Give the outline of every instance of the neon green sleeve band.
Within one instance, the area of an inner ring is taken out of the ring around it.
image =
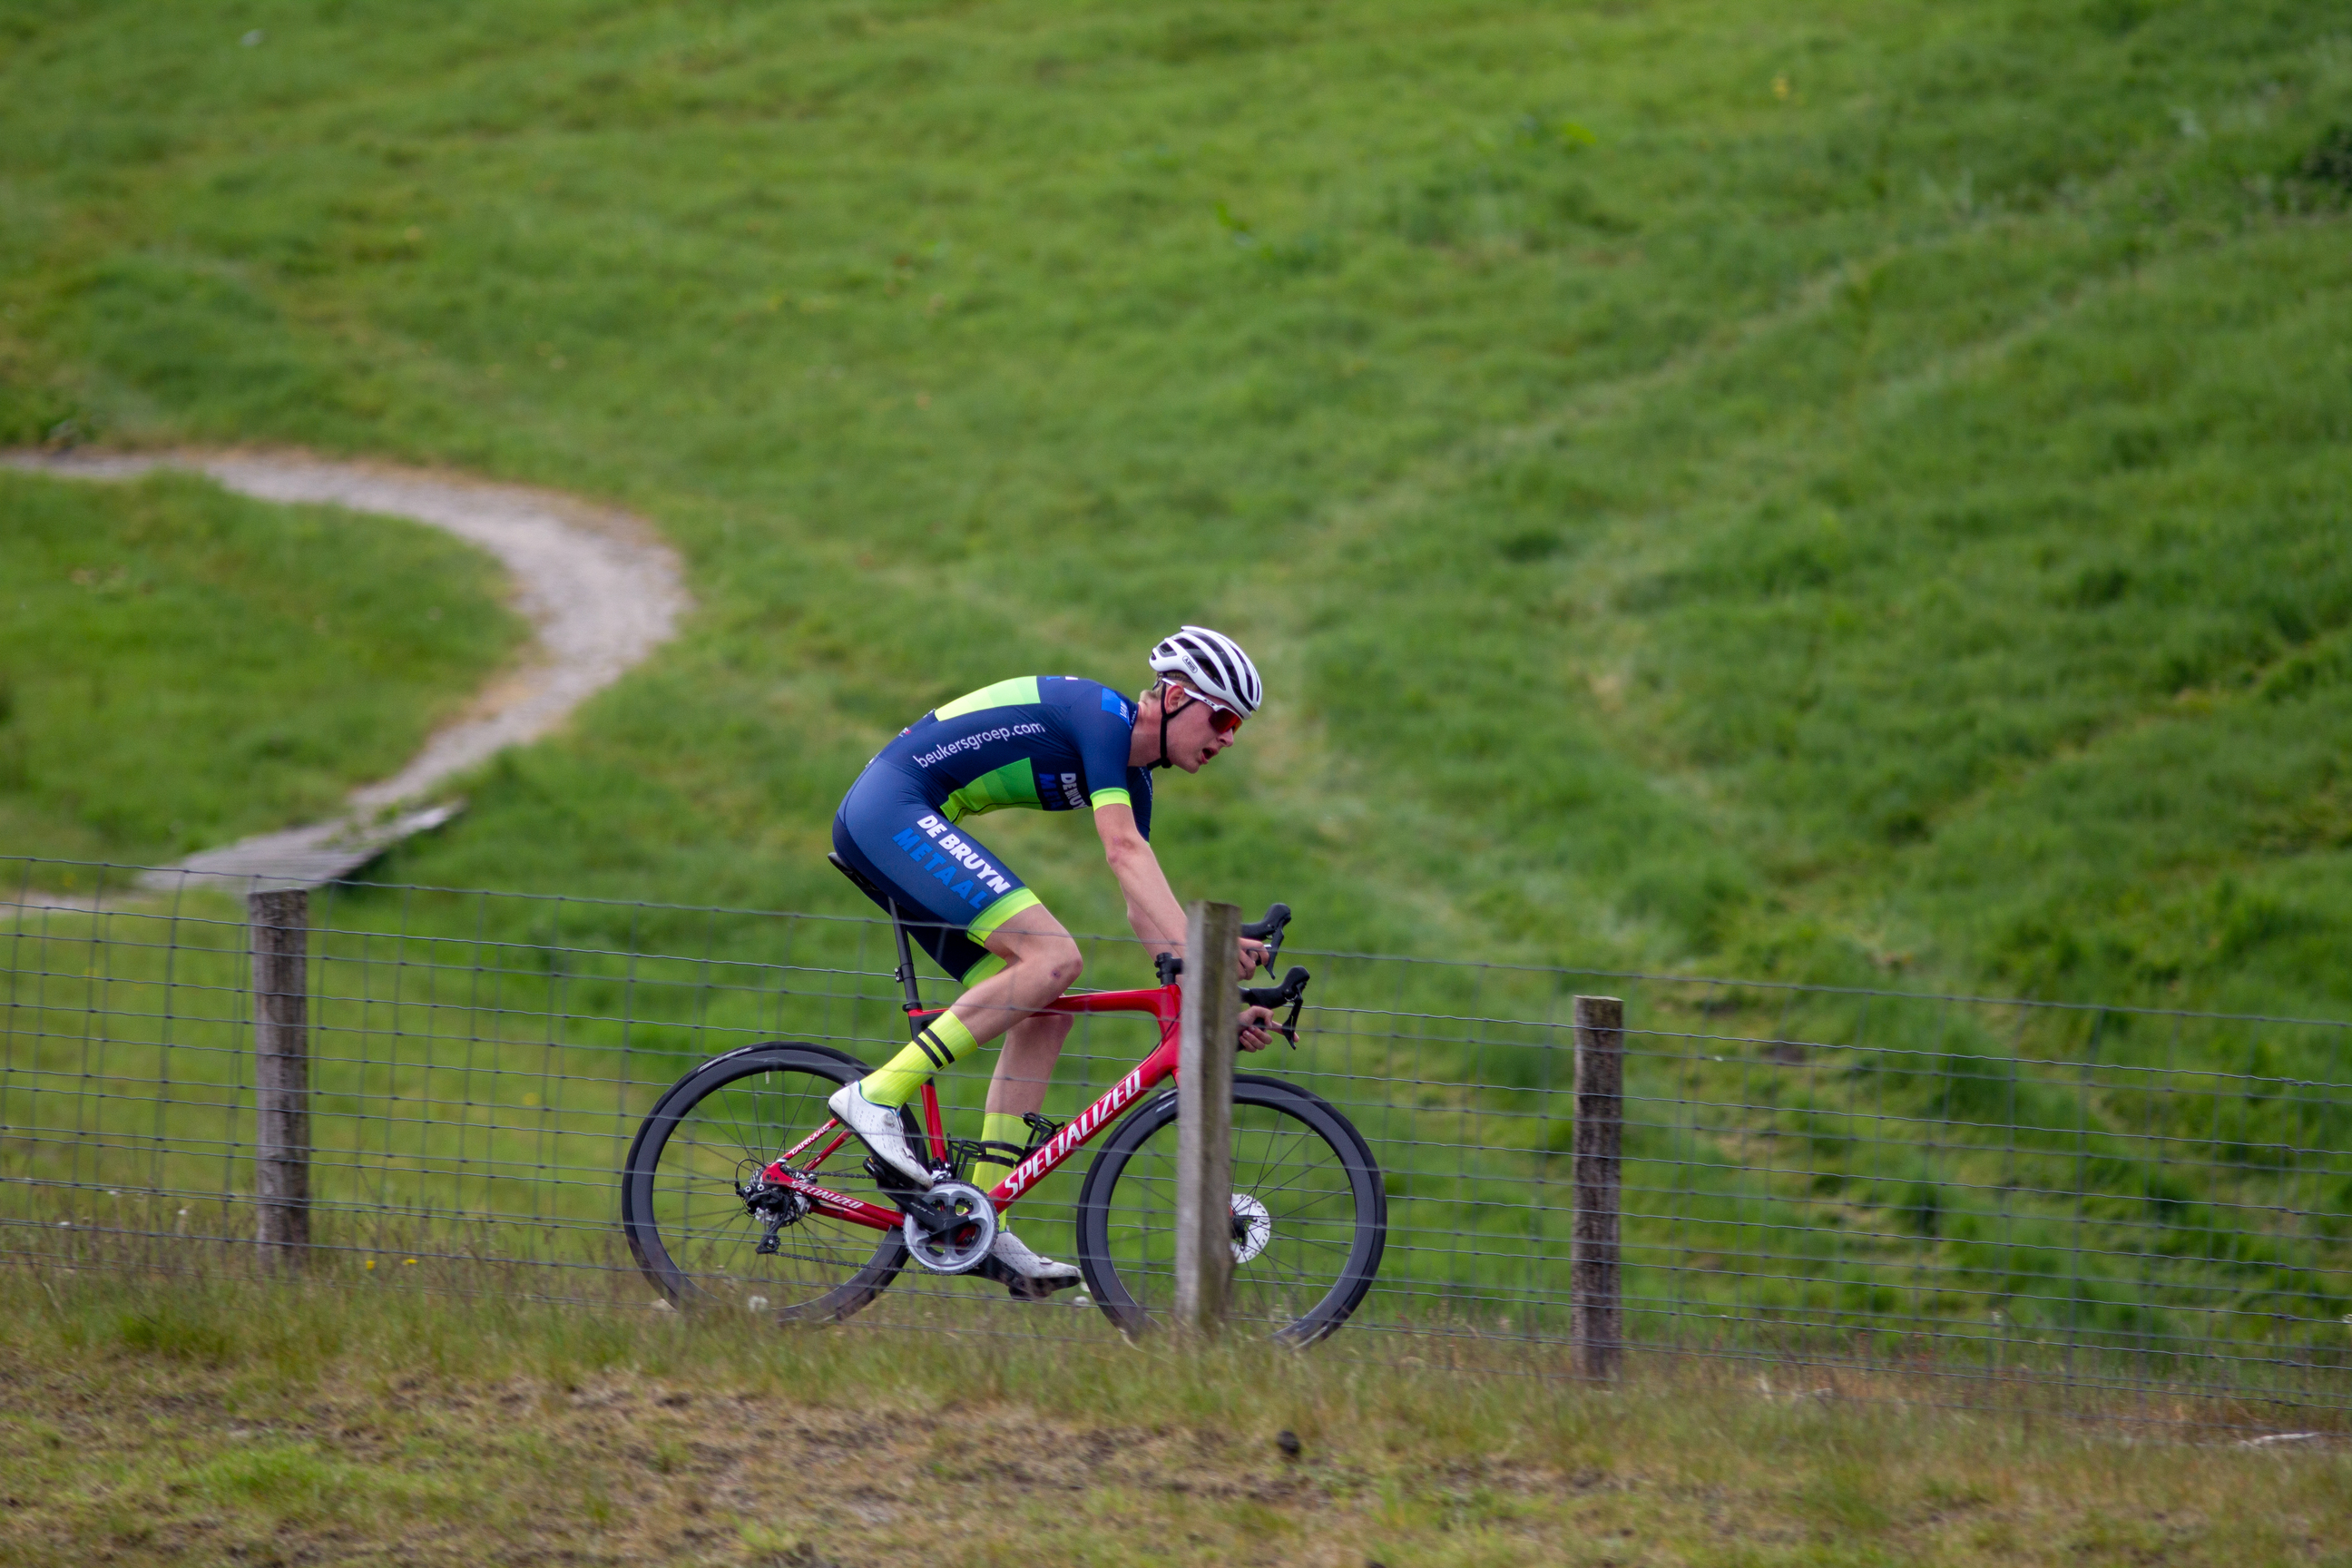
[[[1115,805],[1127,806],[1132,809],[1131,793],[1121,786],[1097,790],[1092,793],[1090,803],[1092,809],[1098,811],[1108,805]]]
[[[967,933],[972,940],[983,942],[1011,917],[1041,903],[1040,898],[1031,889],[1024,887],[1001,896],[979,913],[967,928]]]

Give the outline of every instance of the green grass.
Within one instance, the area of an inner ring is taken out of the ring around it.
[[[1767,6],[1707,0],[1563,11],[1484,5],[1058,7],[830,3],[782,11],[539,0],[490,11],[349,4],[19,6],[0,72],[0,433],[133,442],[265,440],[448,464],[616,500],[657,521],[685,552],[699,611],[683,636],[551,741],[486,769],[464,822],[391,861],[394,880],[865,913],[822,860],[832,807],[866,756],[927,705],[1013,671],[1071,669],[1139,687],[1148,639],[1181,618],[1234,631],[1265,664],[1274,701],[1209,777],[1170,781],[1157,840],[1181,893],[1294,903],[1306,945],[2346,1016],[2352,521],[2352,269],[2345,252],[2352,31],[2310,0]],[[1984,1110],[2095,1042],[2106,1062],[2253,1074],[2192,1100],[2056,1092],[2042,1136],[2191,1138],[2191,1190],[2141,1177],[2093,1213],[2193,1279],[2333,1302],[2326,1252],[2195,1257],[2206,1203],[2260,1202],[2326,1225],[2341,1114],[2285,1080],[2341,1080],[2332,1035],[2084,1020],[2021,1034],[1748,997],[1725,1016],[1661,990],[1639,1023],[1918,1049],[1948,1067],[1907,1077],[1783,1072],[1748,1047],[1647,1087],[1748,1118],[1657,1149],[1722,1172],[1678,1220],[1687,1253],[1835,1188],[1858,1215],[1913,1217],[1901,1259],[1957,1259],[2007,1279],[2012,1258],[1940,1195],[2001,1180],[2007,1144]],[[985,833],[1077,928],[1117,927],[1113,889],[1083,827],[1007,813]],[[1475,1047],[1345,1039],[1316,1070],[1474,1074]],[[576,915],[614,952],[699,952],[701,916]],[[1902,1157],[1857,1131],[1864,1090],[1942,1131]],[[2135,1258],[2099,1300],[2126,1330],[2147,1295]],[[1873,1301],[1895,1262],[1864,1253],[1855,1274],[1817,1283]],[[1742,1186],[1768,1131],[1812,1152]],[[715,939],[730,958],[774,958],[749,921]],[[638,1037],[686,1052],[685,1005]],[[512,922],[555,984],[562,943]],[[2028,1148],[2062,1192],[2089,1166]],[[1106,954],[1089,979],[1131,984],[1140,966]]]
[[[501,604],[503,584],[493,563],[436,532],[395,520],[246,501],[198,479],[156,475],[123,486],[47,479],[0,469],[0,853],[154,864],[255,831],[331,814],[350,786],[394,773],[436,721],[447,718],[512,650],[524,628]]]
[[[2345,691],[2347,274],[2334,125],[2352,116],[2352,41],[2322,5],[1627,5],[1566,14],[1483,5],[1115,9],[832,4],[803,14],[544,2],[479,16],[457,7],[28,5],[12,13],[0,177],[6,426],[124,439],[272,439],[452,463],[626,500],[685,548],[706,614],[651,668],[484,785],[468,825],[396,865],[419,879],[847,909],[818,855],[830,806],[870,748],[931,701],[1014,668],[1076,668],[1135,685],[1152,629],[1202,616],[1242,634],[1269,668],[1276,701],[1216,779],[1171,788],[1161,841],[1183,890],[1290,899],[1333,944],[1955,982],[2302,1010],[2343,1008]],[[1117,920],[1089,845],[1057,823],[990,827],[1079,924]]]
[[[732,1564],[1273,1563],[1320,1565],[1878,1564],[2343,1564],[2348,1487],[2345,1455],[2327,1446],[2149,1441],[2150,1435],[1904,1406],[1911,1385],[1822,1374],[1794,1386],[1686,1373],[1603,1391],[1439,1351],[1402,1368],[1235,1348],[1188,1353],[941,1335],[764,1332],[740,1324],[435,1298],[396,1287],[261,1289],[227,1280],[32,1279],[0,1276],[0,1374],[11,1391],[0,1429],[6,1503],[0,1561],[489,1561],[693,1562]],[[2231,1421],[2237,1412],[2131,1404],[2107,1413],[2147,1419]]]

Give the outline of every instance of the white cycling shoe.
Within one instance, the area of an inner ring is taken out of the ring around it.
[[[1008,1229],[1000,1228],[988,1256],[978,1267],[978,1272],[1004,1285],[1016,1299],[1041,1300],[1058,1289],[1077,1284],[1083,1277],[1078,1268],[1041,1257]]]
[[[908,1144],[898,1108],[878,1106],[865,1098],[857,1083],[845,1084],[827,1100],[830,1112],[859,1138],[876,1156],[919,1189],[928,1190],[934,1184],[931,1173]]]

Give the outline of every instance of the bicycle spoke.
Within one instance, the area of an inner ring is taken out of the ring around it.
[[[1267,1087],[1255,1099],[1237,1099],[1233,1116],[1233,1192],[1264,1217],[1255,1253],[1234,1271],[1232,1309],[1236,1315],[1286,1332],[1320,1333],[1337,1322],[1362,1294],[1363,1237],[1377,1215],[1367,1215],[1360,1186],[1363,1155],[1347,1153],[1278,1087]],[[1097,1201],[1096,1246],[1136,1307],[1155,1314],[1165,1310],[1173,1289],[1174,1121],[1165,1118],[1129,1151],[1112,1191]]]
[[[633,1238],[658,1254],[652,1266],[670,1270],[666,1287],[787,1313],[854,1310],[877,1287],[857,1283],[893,1240],[887,1234],[811,1213],[791,1219],[774,1233],[774,1251],[758,1250],[768,1226],[747,1209],[738,1186],[768,1163],[776,1152],[827,1120],[819,1109],[839,1081],[838,1070],[782,1054],[807,1047],[780,1047],[772,1064],[748,1063],[697,1098],[673,1110],[666,1138],[650,1153],[651,1170],[635,1178]],[[856,1188],[864,1173],[843,1172],[832,1184]]]

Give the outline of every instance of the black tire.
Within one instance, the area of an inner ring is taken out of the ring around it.
[[[1368,1145],[1347,1119],[1318,1095],[1276,1079],[1235,1076],[1234,1192],[1264,1206],[1270,1226],[1261,1251],[1235,1267],[1229,1321],[1261,1325],[1276,1341],[1312,1343],[1338,1329],[1360,1304],[1376,1277],[1385,1240],[1386,1204],[1381,1177]],[[1090,1165],[1078,1201],[1077,1235],[1081,1268],[1097,1305],[1131,1337],[1164,1318],[1172,1289],[1173,1187],[1178,1097],[1171,1090],[1126,1117]]]
[[[679,1307],[720,1306],[771,1311],[779,1321],[833,1321],[861,1310],[893,1281],[908,1258],[902,1236],[813,1214],[783,1228],[776,1254],[756,1254],[762,1227],[734,1192],[736,1182],[829,1119],[823,1101],[836,1089],[866,1075],[866,1066],[847,1052],[812,1044],[767,1042],[722,1055],[687,1074],[661,1098],[633,1140],[622,1174],[622,1219],[632,1255],[648,1279]],[[821,1173],[835,1191],[888,1205],[864,1169],[864,1149],[853,1136]]]

